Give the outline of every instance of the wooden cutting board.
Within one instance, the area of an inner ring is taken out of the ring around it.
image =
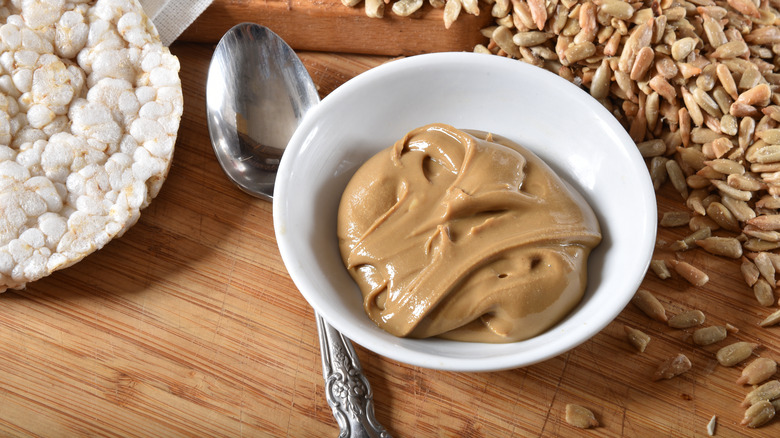
[[[431,7],[427,0],[419,11],[408,17],[396,16],[387,6],[383,19],[367,17],[362,3],[352,8],[344,6],[340,0],[216,0],[184,33],[178,41],[207,42],[217,42],[232,25],[247,21],[265,25],[285,39],[296,50],[395,56],[444,51],[471,51],[475,44],[485,42],[478,30],[492,22],[489,6],[484,5],[478,17],[463,12],[448,31],[443,24],[443,9]]]
[[[276,248],[270,204],[245,195],[226,180],[213,155],[206,127],[204,85],[213,43],[175,43],[171,49],[181,60],[185,107],[172,170],[158,198],[143,213],[140,222],[119,239],[74,266],[28,286],[26,290],[0,294],[0,436],[28,437],[95,436],[148,437],[337,437],[337,427],[325,399],[313,312],[291,283]],[[718,345],[703,348],[692,346],[689,330],[674,330],[644,316],[631,304],[597,336],[564,355],[521,369],[479,374],[435,371],[394,362],[357,346],[358,353],[375,393],[377,418],[397,437],[604,437],[706,437],[706,424],[713,415],[719,416],[718,436],[780,437],[780,420],[754,431],[739,425],[743,410],[738,406],[748,389],[734,383],[744,365],[724,369],[713,359],[716,349],[734,340],[754,341],[763,345],[755,354],[780,360],[780,327],[761,329],[756,323],[771,310],[759,307],[743,282],[736,262],[693,250],[681,257],[705,270],[712,278],[706,286],[696,289],[677,277],[663,281],[649,273],[642,286],[658,295],[670,315],[691,307],[703,310],[709,324],[733,324],[741,330]],[[389,57],[317,53],[300,53],[323,97],[352,76],[387,61]],[[650,376],[661,361],[682,351],[693,361],[692,371],[669,381],[651,382]],[[583,433],[562,421],[568,402],[591,407],[602,426]],[[624,339],[624,324],[650,333],[652,340],[645,353],[636,353]],[[658,194],[659,212],[684,209],[679,196],[668,186]],[[670,242],[686,234],[684,229],[660,229],[659,239]],[[672,256],[660,249],[657,257]]]

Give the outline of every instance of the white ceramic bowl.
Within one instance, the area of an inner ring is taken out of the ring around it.
[[[345,83],[308,113],[288,145],[277,176],[273,206],[275,231],[282,257],[292,279],[310,305],[337,329],[355,342],[383,356],[412,365],[454,371],[490,371],[525,366],[556,356],[586,341],[614,319],[634,295],[648,267],[656,236],[656,208],[654,191],[645,165],[632,140],[610,113],[586,93],[560,77],[539,68],[497,56],[468,53],[442,53],[410,57],[381,65]],[[488,131],[504,136],[532,150],[585,196],[598,216],[604,238],[589,260],[589,283],[583,300],[566,319],[542,334],[526,341],[504,344],[471,343],[433,339],[418,340],[398,338],[379,329],[363,312],[361,293],[341,263],[336,235],[336,214],[342,190],[358,167],[373,154],[393,144],[411,129],[433,122],[447,123],[458,128]]]

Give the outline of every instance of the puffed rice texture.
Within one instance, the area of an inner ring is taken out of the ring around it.
[[[0,292],[18,288],[77,262],[125,232],[139,219],[140,211],[158,194],[170,167],[183,106],[178,59],[161,44],[158,33],[137,0],[100,0],[96,1],[60,0],[0,0]]]

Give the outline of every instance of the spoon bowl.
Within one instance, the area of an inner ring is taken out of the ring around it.
[[[240,188],[250,194],[270,201],[273,195],[274,185],[279,162],[290,138],[308,110],[319,102],[318,93],[305,67],[290,47],[274,33],[265,27],[244,22],[234,27],[225,35],[216,48],[208,72],[206,90],[207,118],[212,144],[221,167],[230,179]]]

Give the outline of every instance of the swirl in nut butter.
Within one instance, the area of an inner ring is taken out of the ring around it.
[[[497,136],[474,131],[465,132],[443,124],[433,124],[413,130],[397,143],[372,157],[356,172],[343,193],[338,214],[338,238],[344,264],[362,291],[365,312],[379,327],[396,336],[417,338],[438,337],[463,341],[502,343],[523,340],[542,333],[565,317],[581,301],[587,282],[587,258],[601,240],[599,224],[589,204],[532,152]]]

